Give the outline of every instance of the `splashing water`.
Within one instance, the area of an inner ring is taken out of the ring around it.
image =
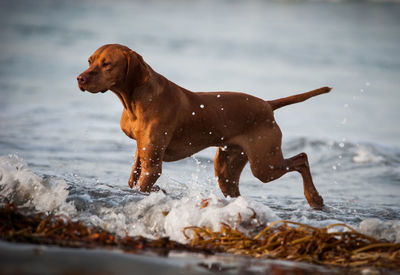
[[[72,215],[76,215],[76,210],[72,202],[66,202],[68,194],[66,182],[64,180],[55,178],[42,178],[31,171],[23,160],[15,155],[9,155],[0,157],[0,198],[14,203],[20,207],[23,208],[39,212]]]
[[[189,187],[185,191],[179,183],[171,183],[167,177],[161,177],[159,184],[166,190],[167,194],[160,191],[146,196],[141,195],[137,191],[121,190],[101,185],[95,188],[84,186],[69,188],[65,181],[57,178],[42,178],[31,171],[22,159],[14,155],[0,157],[0,196],[4,202],[5,198],[27,211],[39,211],[48,213],[63,214],[75,219],[82,220],[89,224],[102,227],[121,236],[129,235],[133,236],[140,235],[151,238],[167,237],[180,242],[187,242],[182,232],[185,227],[192,226],[207,226],[213,230],[218,231],[222,222],[249,234],[259,225],[264,225],[283,218],[278,213],[289,209],[272,210],[277,206],[270,207],[254,199],[241,196],[237,198],[226,198],[216,195],[217,188],[211,188],[207,191],[199,186]],[[362,220],[359,226],[360,232],[377,237],[399,242],[400,221],[384,221],[373,218]],[[322,226],[339,222],[340,220],[327,218],[335,211],[333,206],[328,206],[324,212],[314,211],[306,209],[291,212],[291,220]],[[207,168],[198,160],[199,167],[197,172]],[[198,182],[200,179],[192,179]]]

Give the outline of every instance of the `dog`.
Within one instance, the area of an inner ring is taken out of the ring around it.
[[[281,149],[282,133],[274,118],[273,111],[284,106],[300,102],[317,95],[328,93],[332,88],[324,87],[309,92],[278,99],[266,101],[248,94],[237,92],[192,92],[175,84],[156,72],[143,60],[142,56],[125,46],[117,44],[108,44],[99,48],[89,59],[89,68],[77,77],[78,85],[81,90],[93,93],[105,92],[110,89],[122,101],[123,109],[120,125],[123,132],[129,137],[138,141],[132,169],[128,183],[131,188],[137,184],[142,192],[149,192],[159,190],[155,184],[162,172],[162,162],[176,161],[188,157],[201,150],[211,146],[216,146],[217,150],[214,162],[215,174],[218,179],[219,186],[224,196],[239,197],[239,178],[244,167],[249,161],[252,174],[262,182],[270,182],[289,172],[296,171],[302,175],[305,196],[311,208],[320,209],[324,206],[322,198],[314,186],[306,153],[302,153],[290,158],[284,159]]]

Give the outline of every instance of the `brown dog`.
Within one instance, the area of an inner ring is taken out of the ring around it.
[[[325,87],[301,94],[270,101],[266,101],[244,93],[226,92],[191,92],[179,86],[152,70],[139,54],[122,45],[111,44],[100,47],[89,59],[89,68],[77,77],[79,88],[94,93],[111,90],[118,96],[124,107],[121,119],[121,127],[125,134],[137,141],[137,148],[134,162],[128,183],[131,188],[138,183],[141,191],[146,192],[156,190],[154,184],[162,172],[162,161],[176,161],[189,156],[207,147],[214,146],[218,147],[214,162],[215,171],[222,194],[233,197],[239,196],[239,178],[244,167],[249,160],[252,174],[264,183],[274,180],[289,172],[296,171],[302,174],[305,196],[310,206],[319,209],[323,207],[323,199],[318,193],[313,183],[306,154],[302,153],[285,160],[281,150],[281,131],[274,119],[273,110],[291,104],[300,102],[317,95],[329,92],[331,88]]]

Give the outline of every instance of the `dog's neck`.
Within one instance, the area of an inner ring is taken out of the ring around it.
[[[127,85],[120,87],[111,89],[111,91],[115,93],[120,100],[125,110],[126,110],[135,118],[137,112],[143,112],[143,110],[147,109],[154,99],[155,100],[162,92],[161,87],[158,83],[159,79],[158,74],[153,71],[147,82],[138,87],[131,87]]]

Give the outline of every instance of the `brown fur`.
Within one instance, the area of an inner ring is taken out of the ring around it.
[[[214,162],[215,171],[221,191],[226,196],[239,197],[239,179],[243,168],[248,161],[253,175],[263,182],[272,181],[291,171],[297,171],[302,175],[305,196],[312,208],[323,208],[323,199],[318,193],[313,183],[306,154],[302,153],[285,160],[281,150],[281,131],[274,119],[273,110],[291,104],[303,101],[313,96],[329,92],[331,88],[325,87],[306,93],[270,101],[266,101],[244,93],[230,92],[202,92],[194,93],[179,86],[152,70],[139,54],[122,45],[112,44],[100,47],[89,59],[90,67],[78,77],[78,84],[81,90],[96,93],[111,90],[118,96],[124,107],[121,119],[121,128],[127,136],[137,141],[137,148],[131,174],[128,183],[131,188],[138,184],[142,192],[149,192],[155,190],[154,184],[161,174],[163,161],[176,161],[189,156],[207,147],[214,146],[218,147]]]

